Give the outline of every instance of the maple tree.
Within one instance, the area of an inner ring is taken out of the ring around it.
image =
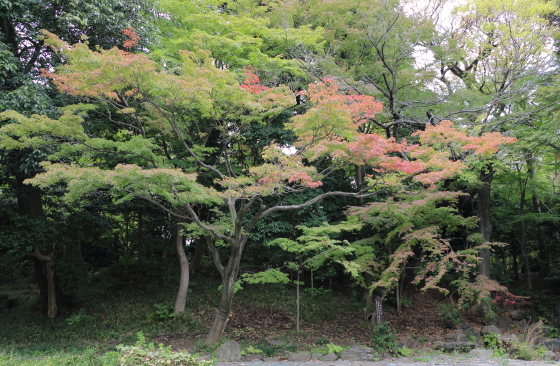
[[[489,131],[507,131],[511,136],[533,127],[542,112],[557,103],[553,98],[535,103],[533,99],[538,88],[549,86],[549,76],[555,74],[555,34],[557,30],[557,4],[549,1],[533,1],[515,0],[499,2],[475,0],[458,3],[440,0],[426,2],[390,0],[373,0],[359,3],[343,1],[308,1],[287,7],[271,6],[269,18],[276,25],[285,24],[312,25],[323,28],[324,46],[322,53],[300,46],[291,53],[301,58],[303,67],[311,76],[332,78],[345,88],[366,95],[376,95],[386,108],[362,128],[372,131],[378,129],[399,140],[428,124],[435,124],[448,119],[459,122],[479,134]],[[496,172],[494,168],[498,163],[495,158],[471,167],[479,172],[475,180],[465,181],[463,190],[472,192],[476,200],[481,232],[487,241],[491,239],[492,229],[490,208],[492,180]],[[490,277],[490,252],[482,250],[481,272]],[[523,160],[523,152],[516,153],[515,148],[510,151]],[[356,180],[360,185],[362,174],[357,170]]]

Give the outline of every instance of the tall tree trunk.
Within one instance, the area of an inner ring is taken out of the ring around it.
[[[300,254],[299,257],[299,261],[297,273],[296,288],[296,331],[299,332],[300,330],[300,271],[302,267],[302,254]]]
[[[176,238],[175,243],[180,265],[180,282],[175,304],[174,309],[174,313],[177,315],[184,312],[186,303],[189,283],[189,263],[184,250],[183,245],[183,237],[181,233],[182,226],[180,222],[177,223]]]
[[[526,189],[526,180],[520,182],[521,187],[520,206],[519,213],[521,218],[520,225],[519,238],[521,253],[521,257],[525,271],[527,289],[530,290],[532,289],[532,284],[531,275],[527,253],[526,246],[525,224],[524,215],[524,208]]]
[[[203,256],[205,248],[205,239],[202,235],[201,237],[197,238],[195,242],[195,251],[192,263],[191,270],[193,273],[197,273],[200,269],[201,260]]]
[[[480,234],[482,235],[484,242],[489,242],[492,231],[492,226],[490,220],[490,203],[491,185],[494,172],[492,165],[489,165],[487,172],[482,171],[480,177],[482,184],[478,191],[478,213]],[[480,275],[490,277],[490,249],[482,249],[479,254],[481,260],[479,270]]]
[[[535,223],[537,234],[538,251],[538,255],[541,266],[545,266],[548,267],[548,258],[545,247],[541,226],[537,220]],[[542,212],[540,200],[539,200],[536,187],[533,185],[532,193],[532,197],[533,209],[535,213],[541,214]],[[536,176],[534,164],[534,158],[531,157],[528,161],[528,171],[533,182],[537,181],[536,180]]]
[[[138,244],[137,248],[138,252],[138,261],[139,263],[143,262],[144,258],[144,250],[143,229],[143,213],[141,209],[138,213],[138,234],[137,236]]]

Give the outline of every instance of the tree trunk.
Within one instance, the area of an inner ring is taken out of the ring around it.
[[[143,229],[143,212],[139,210],[138,215],[138,234],[137,236],[138,244],[137,248],[138,252],[138,261],[139,263],[143,262],[144,258],[144,250]]]
[[[180,282],[175,304],[174,309],[174,314],[178,315],[184,311],[187,298],[188,289],[189,283],[189,263],[184,250],[183,245],[183,237],[181,233],[182,226],[180,222],[177,223],[176,240],[176,248],[179,260],[180,268]]]
[[[540,223],[537,221],[535,223],[537,234],[538,251],[538,255],[541,266],[545,266],[548,267],[548,256],[546,252],[545,246]],[[538,196],[536,187],[533,187],[532,192],[532,200],[534,212],[540,214],[542,213],[541,204]],[[531,157],[528,161],[528,171],[533,182],[536,181],[536,176],[534,164],[534,159]]]
[[[213,345],[219,341],[222,335],[230,315],[234,294],[235,285],[238,275],[240,262],[247,237],[245,236],[237,240],[237,242],[231,245],[230,255],[227,266],[225,268],[221,265],[218,251],[213,245],[211,237],[205,237],[217,268],[222,276],[222,292],[219,306],[212,326],[205,341],[205,345],[209,346]]]
[[[299,332],[300,328],[300,271],[302,264],[302,255],[300,254],[299,258],[299,262],[297,274],[296,287],[296,331]]]
[[[494,171],[492,165],[490,165],[486,174],[483,170],[481,173],[480,178],[483,184],[478,191],[478,213],[480,234],[482,235],[484,242],[490,241],[492,230],[492,226],[490,220],[490,203],[491,185]],[[479,254],[481,260],[479,270],[480,275],[490,278],[490,249],[482,249]]]
[[[193,273],[197,273],[200,269],[201,260],[204,253],[205,247],[205,239],[204,237],[200,237],[196,239],[195,245],[195,251],[192,263],[191,270]]]
[[[47,314],[51,318],[55,317],[59,309],[63,308],[66,304],[61,290],[56,280],[55,273],[53,266],[54,250],[54,246],[49,254],[45,255],[40,252],[39,248],[35,248],[33,252],[27,254],[32,256],[38,286],[42,304],[42,311]],[[18,213],[31,219],[40,219],[45,217],[42,205],[42,193],[39,188],[21,183],[17,186],[18,198]]]
[[[209,346],[213,345],[219,341],[225,328],[230,316],[234,293],[235,284],[237,275],[233,276],[231,273],[222,282],[222,293],[220,302],[213,324],[205,341],[205,345]]]
[[[363,188],[363,182],[365,175],[365,167],[362,165],[356,165],[355,168],[355,175],[356,181],[357,191],[361,191]],[[363,198],[358,198],[357,206],[363,206]]]
[[[519,239],[521,252],[521,257],[525,271],[527,289],[530,290],[532,289],[532,284],[531,275],[527,253],[526,246],[525,224],[524,215],[524,208],[526,189],[526,180],[520,182],[521,187],[520,206],[519,213],[521,218],[520,225]]]
[[[58,310],[63,308],[67,305],[64,301],[63,294],[56,279],[53,264],[54,251],[47,255],[42,254],[37,248],[33,253],[28,253],[32,258],[35,270],[42,306],[42,312],[46,313],[52,320],[57,314]]]

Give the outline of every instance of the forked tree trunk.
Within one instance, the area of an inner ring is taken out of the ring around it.
[[[55,276],[55,272],[53,264],[54,251],[47,255],[42,254],[38,249],[31,253],[26,253],[32,257],[36,274],[42,305],[42,311],[48,315],[52,320],[57,314],[59,309],[64,308],[66,304],[63,300],[63,295],[57,282]]]
[[[222,278],[222,292],[219,306],[212,326],[205,341],[205,346],[210,346],[216,344],[220,339],[231,314],[231,309],[234,295],[235,285],[239,272],[239,268],[243,250],[245,245],[246,237],[231,245],[230,254],[227,266],[224,268],[220,262],[218,251],[214,246],[211,237],[205,237],[214,260],[214,262],[220,273]]]
[[[42,304],[42,312],[48,314],[49,318],[54,318],[59,310],[66,305],[63,294],[56,280],[53,264],[54,250],[54,245],[52,251],[46,255],[40,252],[39,248],[35,248],[33,252],[26,254],[31,256],[33,261],[38,286]],[[18,188],[18,213],[31,219],[38,219],[45,217],[42,205],[41,189],[29,185],[20,184]]]
[[[478,213],[480,234],[482,235],[484,242],[490,241],[492,230],[492,226],[490,220],[490,199],[492,178],[494,172],[491,164],[488,169],[488,173],[481,172],[480,178],[483,184],[478,191]],[[490,277],[490,249],[482,249],[479,254],[481,260],[479,270],[480,275]]]
[[[182,226],[180,222],[177,225],[175,245],[179,260],[180,266],[180,282],[173,313],[177,315],[184,312],[186,303],[189,283],[189,263],[184,250],[183,245],[183,237],[181,234],[181,230]]]

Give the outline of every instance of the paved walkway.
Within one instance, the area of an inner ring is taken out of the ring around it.
[[[300,362],[280,361],[276,360],[272,361],[256,361],[234,362],[218,362],[215,366],[425,366],[522,366],[547,366],[560,364],[560,362],[552,361],[529,361],[501,358],[495,358],[485,359],[469,357],[466,355],[438,355],[429,357],[397,358],[386,359],[376,362],[354,361],[345,361],[341,360],[333,361],[312,361]]]

